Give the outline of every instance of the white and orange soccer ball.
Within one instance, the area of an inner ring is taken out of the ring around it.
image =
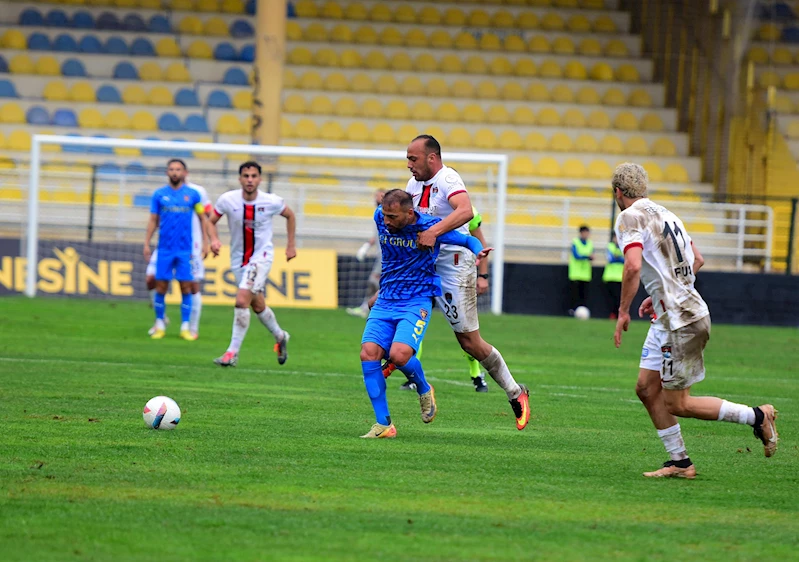
[[[170,398],[165,396],[156,396],[147,402],[143,410],[143,418],[146,425],[151,429],[170,430],[175,428],[180,421],[181,411],[176,402]]]

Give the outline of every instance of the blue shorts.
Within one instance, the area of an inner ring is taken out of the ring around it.
[[[388,354],[393,342],[407,344],[416,352],[421,344],[431,316],[432,298],[425,297],[401,301],[382,301],[378,299],[371,311],[366,324],[362,339],[362,344],[368,342],[376,343]]]
[[[177,252],[159,249],[156,264],[156,270],[155,279],[161,281],[171,281],[173,278],[179,281],[193,281],[194,277],[192,272],[191,259],[191,252]]]

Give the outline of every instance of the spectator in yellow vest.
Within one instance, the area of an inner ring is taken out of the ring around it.
[[[574,311],[578,306],[587,306],[588,290],[592,277],[593,244],[590,238],[590,228],[586,225],[582,225],[579,229],[579,237],[573,240],[569,260],[568,272],[570,284],[571,296],[571,308],[569,312],[572,315]]]
[[[607,247],[607,263],[604,270],[602,279],[606,289],[611,311],[610,316],[611,319],[617,319],[617,314],[620,302],[622,277],[623,279],[624,254],[618,245],[615,232],[613,233],[611,239]]]

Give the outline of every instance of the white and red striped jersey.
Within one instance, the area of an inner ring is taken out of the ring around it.
[[[231,267],[235,269],[246,265],[251,261],[271,260],[273,256],[273,216],[282,213],[286,206],[282,198],[273,194],[269,194],[259,190],[254,201],[244,201],[241,189],[227,192],[219,197],[214,208],[214,213],[219,217],[226,215],[231,236]]]
[[[192,256],[200,256],[202,252],[203,240],[203,235],[200,218],[195,212],[192,221]],[[211,214],[212,206],[211,202],[204,187],[187,181],[186,186],[198,192],[200,196],[200,202],[207,214]]]
[[[708,315],[708,307],[694,286],[695,274],[693,270],[694,254],[691,239],[682,221],[669,210],[647,198],[641,198],[618,215],[615,228],[620,247],[625,253],[632,247],[642,247],[641,279],[648,294],[652,296],[657,319],[664,329],[672,331],[690,324]]]

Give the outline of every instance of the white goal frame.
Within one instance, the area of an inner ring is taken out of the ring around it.
[[[98,138],[34,134],[31,141],[29,190],[28,195],[27,258],[25,295],[33,298],[36,294],[38,254],[39,200],[42,145],[61,145],[93,147],[167,149],[174,149],[179,152],[244,153],[272,156],[343,157],[378,160],[383,159],[405,160],[407,154],[401,151],[385,150],[248,145],[136,139]],[[496,164],[498,168],[496,179],[496,213],[493,235],[494,254],[492,258],[492,274],[491,311],[495,314],[501,314],[503,301],[505,221],[507,198],[508,158],[506,154],[491,153],[466,153],[446,152],[446,161]]]

